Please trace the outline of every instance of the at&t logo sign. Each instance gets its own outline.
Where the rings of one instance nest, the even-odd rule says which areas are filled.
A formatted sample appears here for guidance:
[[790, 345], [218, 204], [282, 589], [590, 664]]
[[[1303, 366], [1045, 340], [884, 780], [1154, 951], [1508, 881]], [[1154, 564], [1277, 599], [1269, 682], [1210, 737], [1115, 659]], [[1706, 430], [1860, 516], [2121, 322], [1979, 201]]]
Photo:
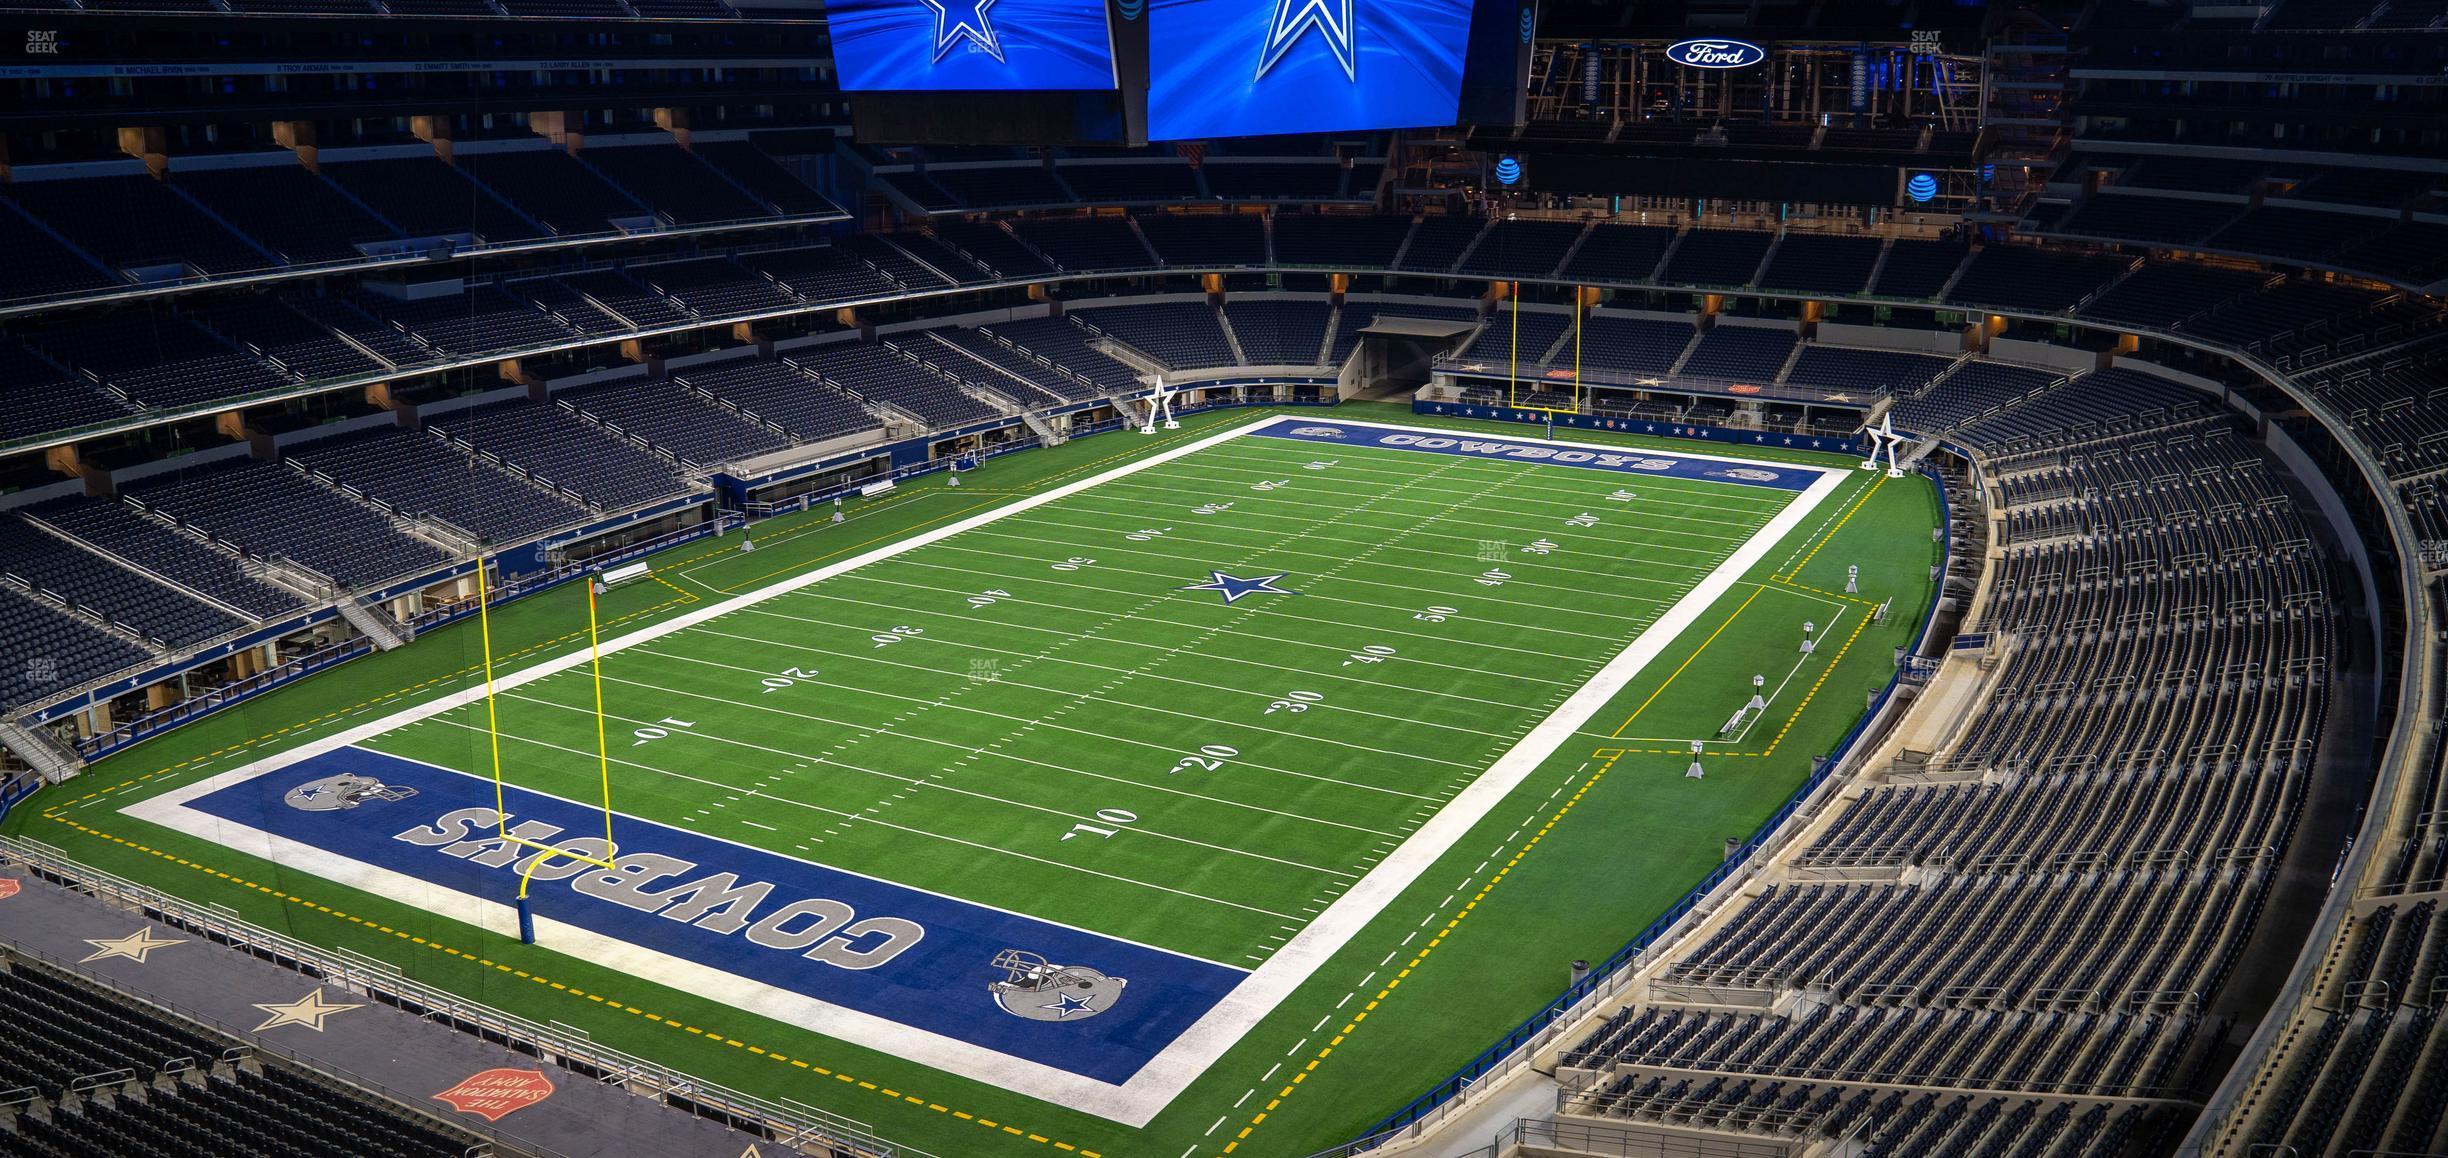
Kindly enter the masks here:
[[1767, 53], [1762, 47], [1742, 41], [1727, 39], [1694, 39], [1674, 43], [1665, 50], [1670, 61], [1690, 67], [1718, 69], [1740, 68], [1758, 64], [1766, 59]]

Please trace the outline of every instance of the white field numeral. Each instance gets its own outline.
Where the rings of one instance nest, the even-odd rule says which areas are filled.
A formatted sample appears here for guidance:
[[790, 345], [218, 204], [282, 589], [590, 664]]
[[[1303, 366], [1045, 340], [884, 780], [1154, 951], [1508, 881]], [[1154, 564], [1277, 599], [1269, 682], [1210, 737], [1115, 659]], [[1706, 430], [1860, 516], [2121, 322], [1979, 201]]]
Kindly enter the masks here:
[[1271, 701], [1262, 714], [1271, 715], [1281, 711], [1291, 715], [1306, 712], [1311, 705], [1320, 703], [1325, 699], [1320, 693], [1298, 690], [1286, 693], [1282, 698]]
[[1372, 644], [1364, 647], [1358, 651], [1350, 654], [1341, 666], [1350, 666], [1355, 663], [1368, 664], [1377, 664], [1396, 654], [1398, 650], [1391, 646]]
[[641, 746], [673, 735], [671, 729], [689, 729], [695, 727], [694, 722], [667, 717], [655, 724], [633, 730], [633, 747]]
[[1238, 749], [1227, 745], [1212, 744], [1202, 746], [1196, 754], [1183, 756], [1170, 771], [1174, 775], [1187, 770], [1214, 772], [1221, 769], [1225, 761], [1239, 755]]
[[771, 694], [776, 691], [796, 686], [801, 680], [813, 680], [818, 677], [819, 671], [792, 666], [775, 675], [764, 677], [762, 681], [763, 690], [761, 694]]
[[1138, 819], [1135, 813], [1126, 810], [1106, 808], [1097, 810], [1095, 816], [1103, 825], [1077, 823], [1060, 837], [1060, 841], [1068, 841], [1082, 834], [1092, 835], [1102, 839], [1110, 839], [1123, 826], [1135, 823]]

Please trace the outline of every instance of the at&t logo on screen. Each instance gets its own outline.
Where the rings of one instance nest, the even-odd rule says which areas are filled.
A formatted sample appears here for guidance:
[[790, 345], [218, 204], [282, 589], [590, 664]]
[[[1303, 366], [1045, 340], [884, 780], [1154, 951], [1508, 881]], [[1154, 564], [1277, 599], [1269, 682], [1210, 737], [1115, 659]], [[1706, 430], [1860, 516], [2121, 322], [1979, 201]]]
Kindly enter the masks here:
[[1758, 64], [1766, 60], [1766, 50], [1754, 44], [1737, 40], [1712, 38], [1680, 41], [1668, 46], [1665, 53], [1671, 61], [1685, 66], [1716, 69], [1740, 68]]

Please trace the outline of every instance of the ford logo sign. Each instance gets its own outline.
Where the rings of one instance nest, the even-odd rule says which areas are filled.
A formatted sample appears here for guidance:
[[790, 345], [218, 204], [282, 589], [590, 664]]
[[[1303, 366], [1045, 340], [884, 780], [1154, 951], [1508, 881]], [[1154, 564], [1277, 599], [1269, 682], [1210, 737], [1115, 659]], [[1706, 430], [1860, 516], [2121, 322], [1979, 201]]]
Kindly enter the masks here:
[[1694, 39], [1677, 42], [1667, 47], [1666, 54], [1671, 61], [1690, 67], [1724, 69], [1747, 67], [1763, 62], [1767, 56], [1767, 51], [1756, 45], [1737, 40], [1723, 39]]

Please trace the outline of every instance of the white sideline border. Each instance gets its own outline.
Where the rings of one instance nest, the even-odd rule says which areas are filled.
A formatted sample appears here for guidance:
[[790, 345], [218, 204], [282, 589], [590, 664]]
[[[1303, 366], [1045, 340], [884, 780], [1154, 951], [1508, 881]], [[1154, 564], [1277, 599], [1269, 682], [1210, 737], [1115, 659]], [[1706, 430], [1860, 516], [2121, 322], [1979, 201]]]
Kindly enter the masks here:
[[[1629, 643], [1626, 648], [1190, 1027], [1123, 1084], [1108, 1083], [809, 997], [548, 918], [538, 918], [539, 942], [684, 992], [717, 992], [743, 1010], [1136, 1128], [1150, 1121], [1392, 904], [1396, 898], [1488, 814], [1852, 475], [1850, 469], [1643, 448], [1643, 455], [1730, 463], [1820, 476]], [[517, 924], [514, 908], [191, 809], [187, 802], [482, 699], [486, 689], [480, 684], [121, 808], [122, 813], [459, 921], [507, 935]], [[606, 654], [643, 644], [847, 572], [1277, 425], [1359, 426], [1459, 437], [1457, 429], [1292, 414], [1251, 422], [602, 642]], [[590, 653], [580, 649], [495, 680], [495, 690], [507, 690], [585, 664]], [[1626, 454], [1624, 446], [1486, 435], [1485, 441]]]

